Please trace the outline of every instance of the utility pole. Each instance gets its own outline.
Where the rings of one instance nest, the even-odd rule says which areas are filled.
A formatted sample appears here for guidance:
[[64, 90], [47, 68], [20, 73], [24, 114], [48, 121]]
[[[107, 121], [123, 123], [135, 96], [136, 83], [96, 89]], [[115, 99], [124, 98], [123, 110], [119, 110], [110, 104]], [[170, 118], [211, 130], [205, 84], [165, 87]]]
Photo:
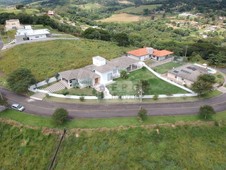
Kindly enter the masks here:
[[185, 48], [185, 52], [184, 59], [185, 60], [187, 56], [187, 52], [188, 46], [186, 44]]

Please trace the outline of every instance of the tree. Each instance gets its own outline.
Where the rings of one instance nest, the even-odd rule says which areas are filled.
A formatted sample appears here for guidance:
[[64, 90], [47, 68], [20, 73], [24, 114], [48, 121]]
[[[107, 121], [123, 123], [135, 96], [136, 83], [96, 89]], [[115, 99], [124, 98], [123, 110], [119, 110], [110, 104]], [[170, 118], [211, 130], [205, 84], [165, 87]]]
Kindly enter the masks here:
[[122, 70], [120, 73], [120, 77], [124, 79], [127, 79], [128, 78], [128, 74], [126, 70]]
[[141, 107], [138, 113], [138, 117], [143, 121], [147, 120], [148, 116], [147, 115], [147, 110]]
[[150, 14], [150, 10], [148, 8], [144, 8], [146, 9], [143, 9], [143, 14], [144, 16], [148, 16]]
[[22, 68], [18, 69], [9, 74], [8, 79], [7, 77], [7, 82], [11, 90], [17, 93], [23, 93], [28, 91], [28, 87], [31, 85], [36, 83], [36, 81], [30, 70], [25, 68]]
[[114, 35], [114, 39], [117, 43], [119, 46], [128, 46], [130, 43], [128, 35], [125, 33], [119, 33]]
[[199, 116], [201, 119], [208, 120], [212, 119], [212, 115], [216, 113], [212, 106], [206, 105], [202, 106], [201, 106], [199, 110]]
[[63, 108], [57, 108], [54, 112], [52, 116], [53, 122], [57, 125], [61, 125], [65, 123], [68, 118], [68, 111]]
[[204, 95], [209, 92], [213, 90], [213, 85], [215, 82], [215, 77], [213, 75], [207, 74], [203, 74], [205, 75], [200, 75], [197, 80], [197, 81], [193, 83], [192, 88], [192, 90], [198, 94], [200, 96]]

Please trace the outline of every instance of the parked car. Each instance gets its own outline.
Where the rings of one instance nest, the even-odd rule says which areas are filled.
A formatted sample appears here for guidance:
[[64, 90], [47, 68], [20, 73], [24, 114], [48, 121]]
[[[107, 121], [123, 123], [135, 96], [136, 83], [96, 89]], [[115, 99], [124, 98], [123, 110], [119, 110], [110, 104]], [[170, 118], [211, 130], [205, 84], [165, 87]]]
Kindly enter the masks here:
[[19, 104], [13, 104], [12, 103], [11, 108], [18, 111], [22, 111], [21, 112], [25, 110], [25, 107]]

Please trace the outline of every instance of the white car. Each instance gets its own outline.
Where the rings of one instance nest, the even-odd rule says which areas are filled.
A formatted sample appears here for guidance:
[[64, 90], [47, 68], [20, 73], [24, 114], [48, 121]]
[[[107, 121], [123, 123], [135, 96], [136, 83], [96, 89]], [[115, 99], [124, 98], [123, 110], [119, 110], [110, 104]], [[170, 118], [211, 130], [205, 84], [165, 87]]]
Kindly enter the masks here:
[[18, 111], [22, 111], [21, 112], [25, 110], [25, 107], [19, 104], [13, 104], [12, 103], [11, 108]]

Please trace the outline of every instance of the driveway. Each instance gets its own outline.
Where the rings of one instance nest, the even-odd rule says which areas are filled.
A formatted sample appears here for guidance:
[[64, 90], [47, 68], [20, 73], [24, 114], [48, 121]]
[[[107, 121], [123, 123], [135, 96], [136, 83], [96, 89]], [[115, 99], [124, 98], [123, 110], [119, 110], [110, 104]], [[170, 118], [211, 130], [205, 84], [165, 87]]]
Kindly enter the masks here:
[[141, 103], [129, 104], [125, 103], [115, 104], [92, 104], [94, 105], [89, 104], [63, 103], [44, 101], [33, 101], [28, 97], [15, 94], [5, 89], [1, 88], [0, 87], [0, 91], [5, 94], [8, 99], [9, 103], [19, 103], [25, 106], [26, 112], [38, 115], [44, 115], [49, 116], [53, 113], [56, 108], [62, 107], [68, 110], [71, 117], [90, 118], [97, 118], [120, 117], [125, 117], [136, 116], [139, 109], [141, 107], [145, 108], [148, 112], [149, 115], [178, 115], [193, 114], [197, 114], [199, 110], [200, 106], [207, 105], [212, 105], [217, 112], [226, 110], [226, 94], [223, 94], [217, 97], [209, 99], [202, 100], [195, 102], [166, 103]]

